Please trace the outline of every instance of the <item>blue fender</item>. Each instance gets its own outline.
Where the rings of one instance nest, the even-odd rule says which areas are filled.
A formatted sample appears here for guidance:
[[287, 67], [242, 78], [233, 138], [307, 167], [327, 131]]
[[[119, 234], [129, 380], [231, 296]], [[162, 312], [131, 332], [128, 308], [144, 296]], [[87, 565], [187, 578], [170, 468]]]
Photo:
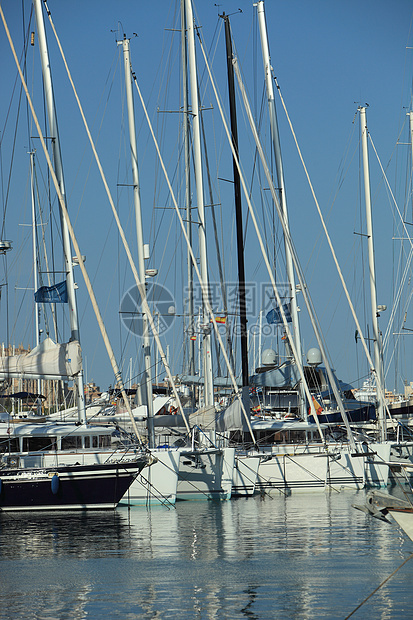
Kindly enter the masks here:
[[51, 480], [51, 489], [53, 494], [56, 495], [59, 489], [60, 483], [60, 482], [59, 478], [57, 474], [54, 474]]

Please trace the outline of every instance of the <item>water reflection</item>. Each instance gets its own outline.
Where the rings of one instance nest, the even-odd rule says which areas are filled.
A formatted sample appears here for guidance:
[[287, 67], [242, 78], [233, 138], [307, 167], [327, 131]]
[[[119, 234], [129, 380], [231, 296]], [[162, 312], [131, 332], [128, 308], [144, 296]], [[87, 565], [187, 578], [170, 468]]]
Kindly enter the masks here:
[[[0, 560], [2, 564], [2, 581], [0, 591], [0, 618], [97, 618], [103, 615], [113, 618], [175, 618], [185, 616], [209, 619], [232, 618], [342, 618], [392, 573], [413, 550], [412, 544], [397, 527], [376, 521], [353, 509], [351, 503], [363, 503], [363, 493], [344, 492], [340, 494], [293, 495], [289, 497], [246, 498], [220, 503], [208, 502], [178, 503], [175, 510], [134, 508], [120, 508], [115, 513], [10, 515], [0, 513]], [[413, 603], [410, 584], [413, 578], [413, 564], [407, 563], [400, 572], [370, 599], [360, 617], [395, 618]]]

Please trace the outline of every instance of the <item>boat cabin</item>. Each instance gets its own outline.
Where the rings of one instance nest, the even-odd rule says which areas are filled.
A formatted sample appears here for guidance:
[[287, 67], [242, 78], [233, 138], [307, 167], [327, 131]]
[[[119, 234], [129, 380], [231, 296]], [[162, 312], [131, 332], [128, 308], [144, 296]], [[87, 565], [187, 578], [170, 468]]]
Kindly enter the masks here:
[[98, 426], [61, 424], [57, 423], [19, 423], [10, 425], [2, 424], [0, 430], [0, 453], [19, 453], [69, 451], [107, 449], [112, 447], [114, 428]]

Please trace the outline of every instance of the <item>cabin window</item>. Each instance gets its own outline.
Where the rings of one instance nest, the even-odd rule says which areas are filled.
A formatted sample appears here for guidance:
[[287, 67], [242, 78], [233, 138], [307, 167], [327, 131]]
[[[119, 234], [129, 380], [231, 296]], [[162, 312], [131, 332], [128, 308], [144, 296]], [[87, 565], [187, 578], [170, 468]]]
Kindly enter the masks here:
[[91, 443], [90, 438], [89, 436], [85, 436], [84, 439], [84, 447], [86, 448], [90, 448]]
[[63, 438], [62, 439], [62, 450], [71, 450], [81, 448], [82, 446], [81, 436], [68, 436]]
[[0, 452], [6, 453], [7, 452], [18, 452], [20, 451], [19, 440], [18, 438], [10, 438], [12, 439], [7, 439], [1, 440], [0, 447]]
[[104, 436], [99, 436], [99, 447], [102, 448], [110, 447], [111, 443], [111, 437], [107, 435], [102, 435]]
[[97, 436], [93, 436], [92, 439], [92, 446], [93, 448], [97, 448], [98, 446], [98, 438]]
[[52, 436], [43, 436], [39, 437], [23, 437], [23, 452], [48, 451], [53, 451], [57, 449], [57, 438]]

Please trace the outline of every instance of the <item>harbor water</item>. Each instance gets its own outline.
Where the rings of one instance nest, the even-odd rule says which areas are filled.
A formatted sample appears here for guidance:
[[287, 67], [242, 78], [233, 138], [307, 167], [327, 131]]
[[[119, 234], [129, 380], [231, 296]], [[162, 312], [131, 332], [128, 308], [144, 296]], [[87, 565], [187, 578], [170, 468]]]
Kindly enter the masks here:
[[[0, 514], [0, 618], [36, 620], [153, 619], [181, 618], [192, 619], [341, 619], [345, 618], [413, 553], [413, 544], [397, 526], [378, 521], [354, 509], [351, 504], [364, 504], [365, 493], [346, 491], [340, 493], [297, 494], [289, 496], [243, 498], [224, 502], [181, 502], [174, 508], [118, 508], [115, 512], [52, 514]], [[402, 566], [351, 618], [397, 619], [413, 617], [413, 558]]]

